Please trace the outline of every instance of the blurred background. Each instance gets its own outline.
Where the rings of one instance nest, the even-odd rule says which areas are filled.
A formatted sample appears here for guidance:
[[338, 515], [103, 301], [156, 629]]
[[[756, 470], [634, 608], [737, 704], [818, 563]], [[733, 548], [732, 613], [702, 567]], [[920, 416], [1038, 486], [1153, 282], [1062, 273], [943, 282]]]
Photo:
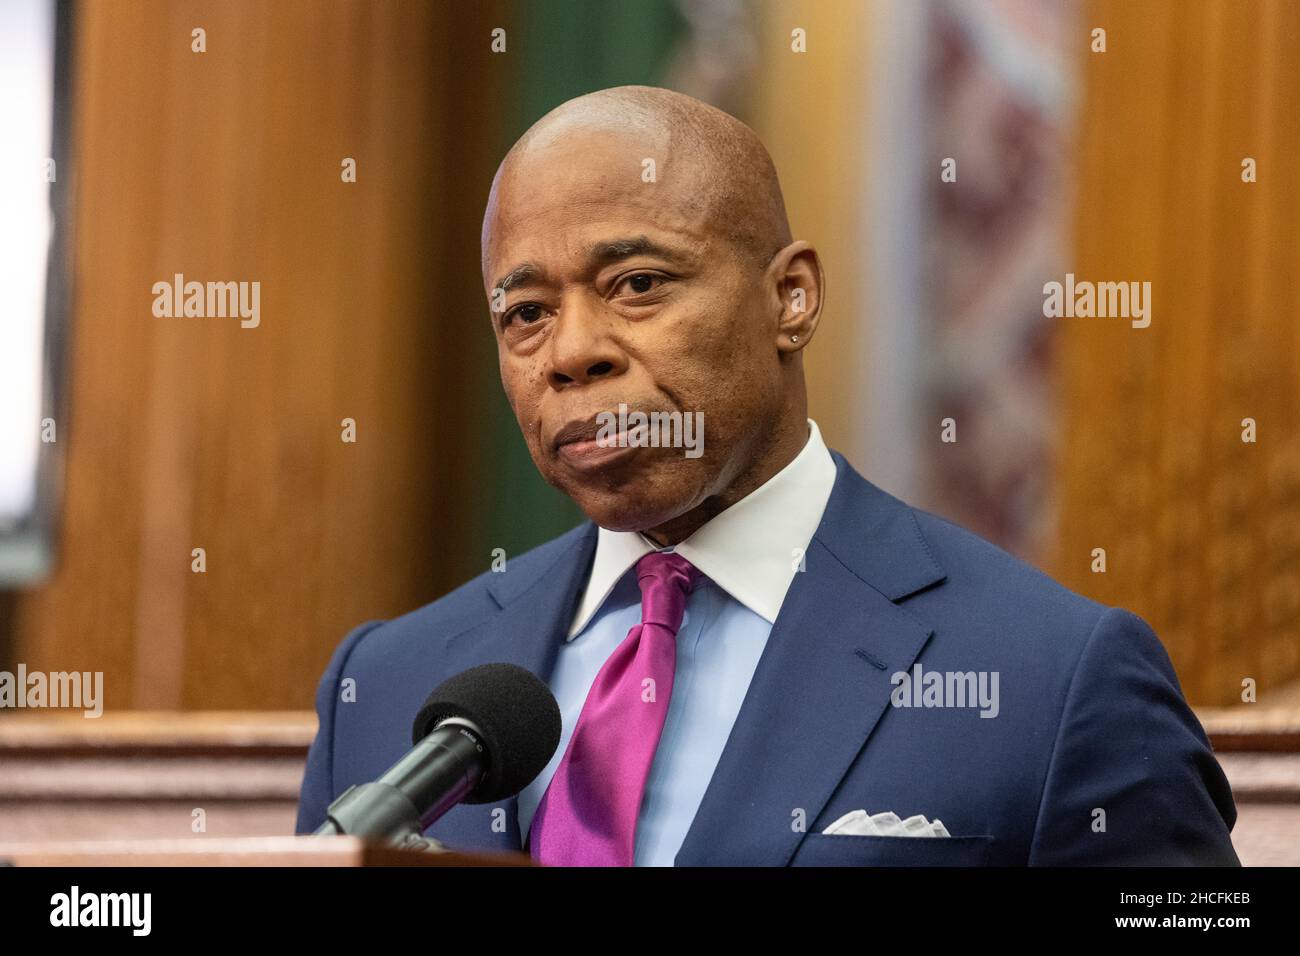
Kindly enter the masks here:
[[[807, 357], [813, 415], [829, 443], [884, 489], [973, 529], [1096, 600], [1133, 609], [1153, 624], [1221, 750], [1300, 749], [1300, 234], [1299, 5], [1285, 0], [507, 0], [227, 0], [221, 3], [4, 0], [6, 124], [26, 123], [28, 150], [7, 148], [15, 215], [5, 242], [7, 288], [29, 288], [24, 308], [5, 314], [5, 467], [0, 534], [0, 669], [103, 672], [105, 712], [123, 752], [164, 760], [153, 784], [189, 800], [165, 760], [202, 757], [210, 787], [241, 760], [250, 789], [221, 799], [263, 801], [276, 822], [311, 730], [314, 686], [333, 648], [353, 625], [417, 608], [488, 568], [495, 548], [513, 556], [579, 522], [575, 508], [538, 479], [501, 391], [478, 258], [482, 210], [495, 168], [514, 139], [551, 107], [592, 89], [634, 82], [675, 88], [728, 110], [754, 127], [775, 157], [795, 234], [818, 247], [828, 270], [828, 308]], [[30, 758], [0, 797], [30, 807], [62, 794], [49, 767], [99, 753], [106, 731], [1, 717], [0, 751]], [[224, 319], [154, 317], [152, 285], [178, 274], [199, 281], [260, 281], [260, 326]], [[1072, 274], [1081, 280], [1152, 283], [1151, 326], [1116, 318], [1044, 318], [1044, 285]], [[1300, 786], [1243, 763], [1233, 786], [1300, 802]], [[47, 231], [53, 237], [46, 287], [30, 285]], [[55, 181], [30, 184], [47, 157], [58, 159]], [[344, 419], [356, 421], [356, 442], [340, 441]]]

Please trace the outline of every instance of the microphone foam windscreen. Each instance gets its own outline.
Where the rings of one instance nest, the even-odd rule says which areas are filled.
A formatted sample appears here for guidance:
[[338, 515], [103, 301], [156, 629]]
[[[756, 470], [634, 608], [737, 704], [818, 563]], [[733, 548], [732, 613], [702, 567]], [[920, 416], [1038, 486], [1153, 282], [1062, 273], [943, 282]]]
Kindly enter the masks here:
[[478, 786], [463, 802], [477, 804], [495, 801], [514, 795], [526, 786], [545, 768], [558, 746], [561, 734], [561, 717], [557, 702], [548, 687], [528, 670], [510, 663], [491, 663], [469, 669], [446, 680], [435, 689], [417, 715], [412, 729], [413, 743], [417, 743], [430, 733], [439, 722], [450, 717], [461, 717], [473, 722], [483, 733], [489, 768]]

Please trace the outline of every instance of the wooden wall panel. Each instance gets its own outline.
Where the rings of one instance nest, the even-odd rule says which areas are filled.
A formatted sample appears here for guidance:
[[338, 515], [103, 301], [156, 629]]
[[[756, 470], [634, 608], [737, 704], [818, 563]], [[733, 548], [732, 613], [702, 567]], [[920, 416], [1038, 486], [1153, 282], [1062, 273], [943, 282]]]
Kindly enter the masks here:
[[[59, 567], [52, 581], [21, 596], [14, 611], [13, 651], [32, 670], [104, 670], [109, 708], [298, 708], [307, 706], [327, 656], [351, 626], [422, 605], [488, 565], [471, 544], [464, 497], [486, 480], [478, 449], [485, 440], [466, 392], [493, 385], [495, 356], [478, 275], [478, 224], [497, 157], [491, 98], [499, 94], [505, 63], [491, 60], [487, 32], [501, 20], [501, 4], [455, 5], [408, 0], [302, 0], [151, 3], [82, 3], [76, 20], [74, 104], [75, 270], [70, 422], [59, 425], [68, 453], [67, 498]], [[177, 274], [200, 281], [260, 281], [261, 327], [243, 330], [233, 318], [154, 318], [152, 284]], [[206, 548], [207, 572], [191, 573], [191, 548]], [[358, 182], [341, 182], [342, 158], [357, 159]], [[357, 421], [358, 443], [339, 440], [344, 417]], [[206, 29], [207, 52], [191, 52], [193, 28]]]
[[[866, 201], [871, 172], [866, 141], [871, 124], [860, 117], [874, 105], [867, 87], [875, 31], [881, 28], [882, 5], [848, 0], [762, 0], [754, 6], [760, 18], [758, 74], [763, 81], [753, 84], [750, 122], [771, 154], [780, 178], [793, 237], [811, 242], [820, 254], [826, 273], [825, 309], [813, 343], [802, 353], [809, 396], [809, 415], [816, 420], [827, 444], [848, 453], [860, 468], [867, 462], [852, 453], [863, 446], [860, 399], [863, 324], [858, 321], [869, 301], [860, 201]], [[804, 28], [815, 53], [801, 55], [790, 53], [792, 28]]]
[[[1098, 0], [1085, 5], [1084, 29], [1106, 28], [1108, 51], [1093, 54], [1080, 42], [1084, 99], [1077, 145], [1078, 181], [1075, 275], [1089, 281], [1152, 281], [1151, 327], [1139, 330], [1119, 318], [1061, 319], [1059, 343], [1065, 413], [1060, 435], [1058, 576], [1076, 590], [1144, 614], [1167, 645], [1188, 695], [1199, 704], [1225, 705], [1239, 700], [1245, 677], [1257, 680], [1261, 699], [1300, 674], [1300, 337], [1295, 310], [1300, 252], [1300, 194], [1295, 174], [1300, 118], [1291, 101], [1300, 82], [1300, 6], [1277, 0], [1250, 3]], [[1247, 156], [1258, 161], [1258, 182], [1243, 183], [1241, 162]], [[1242, 443], [1242, 418], [1258, 421], [1258, 442]], [[1091, 571], [1093, 548], [1106, 549], [1107, 572]]]

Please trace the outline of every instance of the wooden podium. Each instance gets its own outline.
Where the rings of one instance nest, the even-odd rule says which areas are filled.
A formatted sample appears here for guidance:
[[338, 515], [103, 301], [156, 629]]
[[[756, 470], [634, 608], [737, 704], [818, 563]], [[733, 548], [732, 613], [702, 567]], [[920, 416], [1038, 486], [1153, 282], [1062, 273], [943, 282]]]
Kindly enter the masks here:
[[487, 854], [425, 851], [401, 849], [348, 836], [279, 836], [275, 837], [199, 838], [184, 840], [47, 841], [20, 843], [0, 843], [0, 866], [77, 867], [273, 867], [296, 866], [319, 867], [522, 867], [537, 865], [529, 856], [517, 853]]
[[[86, 720], [79, 715], [32, 711], [0, 715], [0, 858], [20, 865], [315, 866], [518, 866], [532, 862], [522, 854], [501, 857], [459, 853], [440, 858], [337, 838], [292, 838], [304, 763], [316, 726], [314, 713], [133, 712]], [[1232, 840], [1246, 866], [1300, 865], [1300, 690], [1275, 704], [1197, 711], [1231, 785], [1239, 813]], [[206, 809], [205, 833], [191, 836], [196, 808]]]

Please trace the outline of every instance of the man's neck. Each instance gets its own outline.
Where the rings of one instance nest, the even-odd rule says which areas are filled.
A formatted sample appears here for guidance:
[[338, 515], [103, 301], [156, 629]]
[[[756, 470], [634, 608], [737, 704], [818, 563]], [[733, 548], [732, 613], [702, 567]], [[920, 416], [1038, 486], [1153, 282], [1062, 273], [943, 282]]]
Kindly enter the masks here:
[[782, 428], [778, 438], [769, 444], [765, 453], [756, 458], [731, 481], [723, 492], [709, 497], [698, 506], [654, 528], [643, 530], [641, 534], [660, 547], [673, 546], [683, 541], [715, 516], [758, 489], [793, 461], [804, 448], [811, 434], [805, 415], [801, 415], [797, 422]]

